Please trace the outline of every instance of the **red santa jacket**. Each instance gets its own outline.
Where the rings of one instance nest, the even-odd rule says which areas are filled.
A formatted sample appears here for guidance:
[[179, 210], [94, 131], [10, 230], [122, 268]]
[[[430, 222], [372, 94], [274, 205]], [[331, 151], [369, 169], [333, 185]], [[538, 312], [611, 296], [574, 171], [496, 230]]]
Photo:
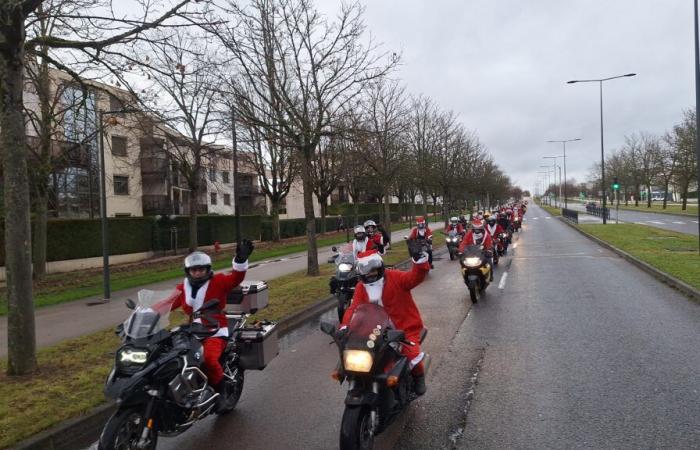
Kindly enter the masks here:
[[[410, 291], [421, 283], [425, 278], [430, 269], [430, 265], [426, 262], [419, 264], [413, 264], [412, 270], [408, 272], [390, 269], [385, 270], [384, 283], [381, 298], [381, 302], [397, 329], [403, 330], [407, 338], [412, 341], [418, 341], [421, 331], [424, 327], [421, 317]], [[343, 325], [347, 326], [358, 305], [370, 302], [368, 293], [363, 283], [359, 282], [356, 286], [351, 305], [344, 314]]]
[[[458, 251], [463, 252], [466, 246], [473, 245], [480, 245], [475, 243], [473, 231], [471, 229], [462, 241], [459, 247]], [[485, 231], [484, 236], [482, 243], [484, 250], [491, 250], [493, 247], [493, 242], [489, 233]]]
[[[375, 240], [369, 236], [364, 239], [365, 240], [359, 241], [355, 238], [352, 242], [353, 253], [356, 259], [357, 258], [357, 254], [363, 252], [376, 249]], [[381, 234], [380, 237], [381, 239]]]
[[505, 232], [503, 228], [500, 224], [496, 223], [495, 226], [491, 227], [490, 225], [486, 224], [485, 229], [486, 231], [492, 238], [493, 239], [497, 238], [499, 234]]
[[[414, 240], [418, 239], [419, 235], [418, 231], [419, 231], [417, 227], [414, 227], [411, 232], [409, 236], [409, 240]], [[432, 231], [426, 224], [426, 227], [424, 231], [424, 235], [422, 237], [428, 238], [432, 237]]]
[[[232, 289], [239, 285], [245, 277], [248, 264], [247, 262], [240, 264], [233, 261], [233, 271], [230, 273], [220, 273], [216, 274], [206, 283], [199, 289], [193, 298], [191, 286], [187, 279], [175, 287], [180, 292], [171, 305], [171, 310], [181, 307], [185, 313], [191, 316], [193, 312], [199, 309], [207, 300], [216, 299], [219, 301], [219, 311], [215, 316], [222, 330], [227, 328], [227, 321], [224, 312], [226, 305], [227, 296]], [[225, 336], [228, 333], [221, 333]]]
[[[460, 223], [458, 223], [455, 228], [457, 233], [459, 234], [463, 234], [465, 230], [464, 229], [463, 225]], [[454, 227], [452, 224], [448, 224], [445, 229], [445, 233], [449, 233], [453, 228]]]

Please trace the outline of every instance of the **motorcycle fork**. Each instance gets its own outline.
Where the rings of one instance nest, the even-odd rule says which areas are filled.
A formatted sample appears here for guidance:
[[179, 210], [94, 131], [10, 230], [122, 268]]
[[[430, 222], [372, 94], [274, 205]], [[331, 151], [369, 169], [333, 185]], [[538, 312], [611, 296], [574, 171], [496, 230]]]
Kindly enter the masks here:
[[[374, 436], [379, 425], [379, 419], [378, 415], [377, 406], [375, 405], [372, 409], [370, 413], [371, 432]], [[372, 381], [372, 390], [378, 399], [379, 393], [379, 381]]]
[[160, 392], [156, 389], [152, 389], [147, 392], [150, 397], [143, 415], [144, 419], [143, 429], [141, 433], [141, 436], [137, 445], [138, 448], [145, 448], [148, 442], [149, 433], [153, 431], [153, 418], [155, 410], [156, 402], [160, 396]]

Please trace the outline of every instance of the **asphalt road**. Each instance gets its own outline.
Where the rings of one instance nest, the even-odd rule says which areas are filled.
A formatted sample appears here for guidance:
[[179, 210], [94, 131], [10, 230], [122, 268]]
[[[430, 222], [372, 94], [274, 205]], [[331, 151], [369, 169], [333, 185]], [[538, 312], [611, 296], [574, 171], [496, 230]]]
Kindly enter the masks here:
[[[620, 209], [617, 213], [615, 209], [611, 209], [611, 221], [614, 221], [618, 216], [620, 221], [631, 223], [641, 224], [670, 230], [688, 234], [698, 235], [698, 218], [693, 216], [673, 215], [658, 213], [632, 211]], [[569, 208], [585, 212], [584, 205], [577, 203], [569, 203]]]
[[[480, 303], [471, 307], [455, 261], [437, 260], [435, 271], [413, 292], [429, 332], [423, 348], [433, 356], [428, 378], [428, 393], [412, 404], [407, 412], [379, 439], [375, 448], [420, 449], [455, 448], [696, 448], [700, 446], [700, 376], [700, 307], [610, 252], [598, 246], [555, 219], [526, 222], [511, 255], [503, 260], [495, 280]], [[236, 410], [227, 417], [206, 419], [178, 437], [161, 439], [159, 449], [336, 449], [345, 389], [328, 377], [337, 361], [337, 350], [313, 323], [285, 341], [279, 356], [262, 372], [247, 372], [245, 391]], [[533, 204], [527, 215], [543, 217], [547, 214]]]
[[[35, 314], [37, 347], [42, 347], [56, 344], [64, 340], [103, 330], [116, 325], [127, 318], [128, 312], [123, 303], [128, 298], [136, 299], [137, 293], [140, 289], [163, 290], [170, 290], [183, 280], [180, 278], [114, 292], [109, 304], [101, 303], [102, 296], [97, 296], [62, 304], [37, 309]], [[268, 280], [306, 269], [307, 265], [306, 252], [302, 252], [284, 256], [274, 259], [252, 263], [246, 275], [246, 280]], [[0, 357], [7, 356], [7, 315], [0, 318]], [[324, 265], [332, 253], [331, 246], [319, 248], [319, 262]], [[392, 232], [392, 243], [401, 242], [407, 230]]]

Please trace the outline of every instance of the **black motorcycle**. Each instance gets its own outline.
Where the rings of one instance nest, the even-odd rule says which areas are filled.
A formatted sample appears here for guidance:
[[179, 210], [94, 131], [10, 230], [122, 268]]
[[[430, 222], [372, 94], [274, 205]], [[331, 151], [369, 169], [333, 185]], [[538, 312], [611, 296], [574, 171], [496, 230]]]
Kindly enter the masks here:
[[467, 285], [472, 303], [477, 303], [481, 295], [490, 283], [492, 268], [488, 261], [489, 256], [488, 251], [484, 252], [482, 246], [478, 245], [471, 245], [466, 247], [460, 259], [461, 270], [465, 284]]
[[[213, 413], [223, 415], [234, 409], [241, 395], [244, 381], [244, 370], [261, 370], [277, 352], [277, 342], [273, 322], [262, 323], [254, 327], [245, 327], [249, 314], [227, 314], [229, 334], [227, 345], [220, 361], [224, 370], [224, 386], [219, 394], [213, 389], [202, 369], [203, 359], [202, 339], [216, 335], [219, 329], [214, 313], [219, 305], [219, 300], [208, 300], [193, 316], [193, 322], [167, 330], [171, 302], [177, 297], [171, 292], [166, 293], [143, 290], [138, 293], [139, 303], [128, 300], [126, 305], [135, 312], [116, 331], [123, 339], [123, 344], [116, 353], [115, 364], [106, 381], [105, 395], [116, 400], [117, 410], [106, 423], [99, 440], [98, 448], [102, 450], [125, 449], [155, 449], [159, 435], [173, 436], [184, 432], [194, 423]], [[261, 349], [267, 346], [266, 356], [262, 357]]]
[[449, 252], [450, 260], [454, 260], [457, 256], [458, 249], [462, 239], [462, 235], [458, 234], [456, 230], [450, 230], [447, 234], [445, 240], [448, 251]]
[[[404, 332], [393, 328], [392, 322], [384, 309], [378, 305], [369, 303], [358, 306], [347, 327], [338, 331], [334, 325], [324, 322], [320, 324], [323, 332], [332, 336], [339, 349], [340, 362], [332, 377], [340, 382], [348, 380], [348, 392], [345, 399], [345, 408], [342, 419], [340, 433], [340, 450], [371, 449], [375, 437], [385, 430], [416, 396], [413, 391], [413, 379], [408, 358], [400, 353], [402, 345], [416, 345], [406, 340]], [[420, 338], [421, 344], [427, 332], [424, 328]], [[427, 371], [429, 360], [426, 355], [424, 362]]]
[[336, 263], [336, 272], [329, 282], [330, 292], [337, 298], [338, 304], [337, 309], [339, 321], [342, 321], [345, 310], [349, 307], [353, 297], [358, 278], [355, 268], [355, 260], [353, 250], [351, 244], [347, 244], [339, 248], [333, 246], [332, 251], [337, 252], [328, 261]]
[[507, 250], [510, 243], [510, 238], [507, 232], [502, 232], [498, 234], [498, 239], [497, 252], [499, 257], [507, 254]]

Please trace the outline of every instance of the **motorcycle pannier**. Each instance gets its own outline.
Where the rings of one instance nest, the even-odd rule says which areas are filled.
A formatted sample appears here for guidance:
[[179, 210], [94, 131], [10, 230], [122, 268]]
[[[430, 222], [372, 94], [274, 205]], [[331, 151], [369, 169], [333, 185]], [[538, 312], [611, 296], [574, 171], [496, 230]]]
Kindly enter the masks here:
[[267, 322], [258, 327], [248, 326], [240, 329], [236, 336], [236, 340], [239, 347], [241, 367], [246, 370], [262, 370], [279, 352], [278, 339], [275, 322]]
[[269, 293], [267, 284], [263, 281], [243, 281], [240, 285], [233, 289], [229, 294], [227, 298], [227, 312], [235, 314], [253, 313], [268, 306], [268, 301]]

